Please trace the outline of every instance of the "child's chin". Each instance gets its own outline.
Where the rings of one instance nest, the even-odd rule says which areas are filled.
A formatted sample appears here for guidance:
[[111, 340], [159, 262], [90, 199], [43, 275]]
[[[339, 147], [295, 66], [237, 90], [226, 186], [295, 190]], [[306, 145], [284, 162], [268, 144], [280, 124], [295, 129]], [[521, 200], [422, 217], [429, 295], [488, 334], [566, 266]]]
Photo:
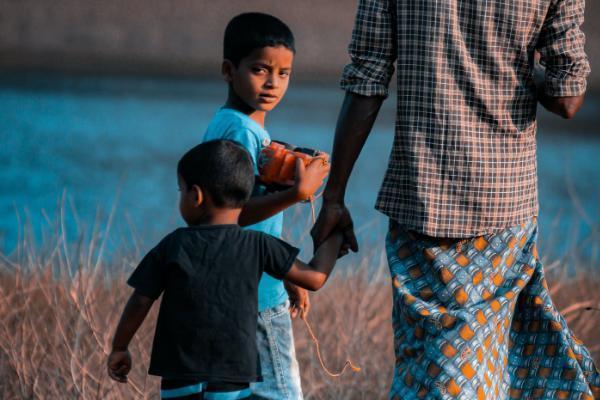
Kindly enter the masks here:
[[262, 103], [257, 105], [256, 109], [260, 111], [267, 112], [268, 112], [274, 109], [277, 104], [277, 103]]

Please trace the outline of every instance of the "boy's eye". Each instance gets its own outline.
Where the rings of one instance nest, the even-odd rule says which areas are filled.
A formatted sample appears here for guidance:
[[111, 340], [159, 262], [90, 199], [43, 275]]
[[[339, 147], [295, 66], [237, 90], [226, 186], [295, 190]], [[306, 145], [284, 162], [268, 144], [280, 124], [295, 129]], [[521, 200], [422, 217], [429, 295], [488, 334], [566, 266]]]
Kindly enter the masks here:
[[253, 72], [258, 73], [267, 73], [267, 72], [266, 68], [259, 67], [255, 67], [254, 69], [253, 67]]
[[290, 72], [288, 71], [281, 71], [280, 74], [280, 76], [284, 77], [288, 77], [290, 74]]

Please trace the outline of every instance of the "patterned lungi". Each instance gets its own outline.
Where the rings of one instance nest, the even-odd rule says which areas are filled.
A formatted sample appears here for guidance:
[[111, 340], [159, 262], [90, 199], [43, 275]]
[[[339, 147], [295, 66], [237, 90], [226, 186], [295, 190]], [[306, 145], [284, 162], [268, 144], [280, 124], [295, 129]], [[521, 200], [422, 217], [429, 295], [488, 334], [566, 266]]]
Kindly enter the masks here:
[[404, 231], [391, 225], [386, 241], [386, 248], [393, 285], [393, 321], [396, 362], [390, 399], [486, 399], [493, 400], [516, 399], [600, 399], [600, 377], [589, 352], [570, 330], [551, 299], [536, 248], [537, 226], [535, 219], [527, 223], [506, 229], [498, 233], [474, 238], [463, 242], [431, 238]]

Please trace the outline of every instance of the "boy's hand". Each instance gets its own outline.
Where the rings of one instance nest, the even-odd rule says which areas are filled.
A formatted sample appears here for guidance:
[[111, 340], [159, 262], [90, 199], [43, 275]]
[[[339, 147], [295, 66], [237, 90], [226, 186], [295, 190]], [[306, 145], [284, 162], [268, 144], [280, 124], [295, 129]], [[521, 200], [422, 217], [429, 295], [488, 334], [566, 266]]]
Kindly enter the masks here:
[[316, 193], [329, 173], [330, 169], [330, 165], [328, 161], [329, 156], [325, 153], [321, 153], [316, 157], [315, 157], [309, 165], [305, 167], [303, 162], [299, 159], [296, 160], [296, 181], [294, 185], [297, 197], [300, 201], [307, 200]]
[[308, 291], [289, 282], [284, 281], [285, 288], [288, 293], [290, 301], [290, 314], [292, 319], [294, 319], [299, 315], [303, 319], [308, 315], [310, 308], [310, 303]]
[[127, 375], [130, 371], [132, 362], [131, 360], [131, 356], [128, 350], [122, 351], [117, 351], [113, 350], [109, 356], [107, 363], [107, 367], [109, 376], [114, 380], [121, 383], [127, 383]]

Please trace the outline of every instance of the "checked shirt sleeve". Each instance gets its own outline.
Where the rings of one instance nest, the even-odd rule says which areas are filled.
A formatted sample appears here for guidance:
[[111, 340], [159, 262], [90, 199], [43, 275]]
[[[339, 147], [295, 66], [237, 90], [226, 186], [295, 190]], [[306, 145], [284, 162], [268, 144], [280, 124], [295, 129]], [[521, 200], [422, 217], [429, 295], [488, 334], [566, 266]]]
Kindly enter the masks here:
[[586, 79], [590, 72], [589, 64], [584, 49], [585, 37], [580, 28], [584, 18], [584, 0], [552, 0], [545, 22], [543, 25], [537, 47], [541, 55], [541, 63], [546, 67], [545, 80], [545, 93], [553, 97], [576, 96], [583, 94], [586, 89]]
[[357, 13], [351, 41], [348, 49], [351, 61], [344, 69], [340, 85], [346, 91], [366, 96], [388, 96], [388, 85], [394, 71], [394, 63], [396, 59], [396, 8], [395, 0], [359, 0]]

